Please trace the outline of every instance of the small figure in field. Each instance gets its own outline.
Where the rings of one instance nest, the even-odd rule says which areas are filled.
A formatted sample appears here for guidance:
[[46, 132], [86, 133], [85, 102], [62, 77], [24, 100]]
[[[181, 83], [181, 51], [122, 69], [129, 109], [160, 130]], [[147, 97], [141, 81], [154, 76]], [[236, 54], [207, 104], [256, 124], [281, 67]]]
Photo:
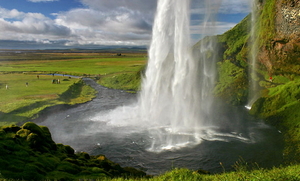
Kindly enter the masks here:
[[8, 85], [6, 83], [6, 91], [8, 89]]
[[28, 87], [28, 82], [25, 83], [26, 87]]
[[271, 75], [269, 78], [270, 83], [271, 82], [273, 82], [273, 79]]
[[57, 80], [57, 84], [60, 84], [60, 80], [58, 78]]
[[56, 81], [54, 78], [52, 81], [52, 83], [53, 85]]
[[37, 75], [37, 79], [39, 79], [39, 75]]

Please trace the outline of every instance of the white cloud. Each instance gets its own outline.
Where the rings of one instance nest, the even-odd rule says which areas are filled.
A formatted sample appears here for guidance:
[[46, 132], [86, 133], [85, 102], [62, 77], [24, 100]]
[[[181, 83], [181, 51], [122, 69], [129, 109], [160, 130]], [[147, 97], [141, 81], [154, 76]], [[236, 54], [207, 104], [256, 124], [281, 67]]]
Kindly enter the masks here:
[[67, 12], [60, 13], [56, 14], [56, 23], [63, 26], [67, 27], [71, 29], [73, 34], [78, 36], [80, 40], [77, 42], [84, 43], [84, 42], [89, 43], [93, 42], [96, 43], [103, 43], [103, 42], [111, 44], [115, 42], [117, 44], [122, 42], [125, 44], [131, 44], [135, 42], [138, 44], [141, 44], [141, 42], [146, 43], [150, 40], [152, 27], [150, 20], [146, 19], [139, 11], [135, 11], [122, 7], [118, 7], [117, 10], [105, 11], [98, 11], [100, 10], [85, 8], [87, 9], [74, 9]]
[[220, 34], [221, 34], [228, 30], [232, 28], [236, 25], [236, 23], [222, 22], [207, 22], [206, 24], [196, 25], [192, 25], [191, 28], [191, 34], [201, 34], [202, 32], [203, 36], [209, 35]]
[[[50, 44], [57, 40], [64, 41], [67, 45], [86, 44], [96, 45], [99, 44], [105, 44], [144, 45], [148, 45], [150, 41], [153, 21], [157, 3], [157, 0], [78, 0], [83, 4], [85, 8], [72, 9], [65, 12], [59, 12], [53, 13], [54, 19], [51, 19], [40, 13], [27, 13], [19, 11], [16, 9], [9, 10], [0, 7], [0, 40], [34, 40], [46, 44]], [[249, 12], [249, 0], [206, 0], [206, 2], [216, 5], [214, 9], [204, 8], [204, 0], [192, 0], [191, 7], [192, 14], [203, 14], [208, 10], [215, 10], [217, 6], [220, 13], [227, 14], [232, 14]], [[206, 25], [209, 32], [214, 32], [218, 34], [222, 33], [235, 25], [235, 23], [217, 22], [214, 27], [209, 21]], [[191, 34], [200, 34], [202, 25], [200, 20], [192, 20]], [[33, 2], [41, 2], [54, 1], [56, 0], [27, 0]]]
[[191, 9], [191, 13], [196, 14], [204, 14], [210, 12], [225, 14], [233, 14], [246, 13], [250, 13], [251, 9], [251, 1], [253, 0], [203, 0], [193, 0], [192, 2]]
[[94, 0], [80, 0], [81, 2], [87, 6], [92, 9], [103, 10], [109, 10], [109, 11], [117, 9], [121, 7], [124, 8], [130, 9], [133, 11], [149, 12], [153, 13], [155, 11], [157, 2], [156, 0], [142, 0], [144, 1], [138, 0]]
[[231, 14], [246, 13], [250, 13], [251, 9], [251, 2], [249, 2], [253, 0], [223, 0], [222, 3], [221, 7], [220, 5], [220, 10], [219, 12], [223, 14]]
[[0, 18], [4, 18], [11, 19], [9, 18], [19, 19], [25, 16], [25, 13], [21, 12], [20, 12], [17, 10], [16, 9], [8, 10], [0, 7]]
[[0, 7], [0, 25], [1, 23], [0, 29], [1, 33], [0, 35], [0, 39], [7, 39], [11, 38], [15, 40], [29, 40], [36, 39], [39, 37], [49, 37], [57, 39], [70, 35], [70, 30], [66, 27], [56, 24], [54, 21], [40, 13], [28, 13], [20, 12], [14, 9], [12, 10], [8, 10]]

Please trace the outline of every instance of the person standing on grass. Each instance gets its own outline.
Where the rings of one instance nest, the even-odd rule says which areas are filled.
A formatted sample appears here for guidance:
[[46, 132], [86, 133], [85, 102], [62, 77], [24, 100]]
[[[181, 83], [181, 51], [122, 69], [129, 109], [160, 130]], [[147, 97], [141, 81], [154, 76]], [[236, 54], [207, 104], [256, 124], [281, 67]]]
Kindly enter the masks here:
[[28, 87], [28, 82], [25, 83], [26, 87]]
[[8, 89], [8, 85], [6, 83], [6, 91]]

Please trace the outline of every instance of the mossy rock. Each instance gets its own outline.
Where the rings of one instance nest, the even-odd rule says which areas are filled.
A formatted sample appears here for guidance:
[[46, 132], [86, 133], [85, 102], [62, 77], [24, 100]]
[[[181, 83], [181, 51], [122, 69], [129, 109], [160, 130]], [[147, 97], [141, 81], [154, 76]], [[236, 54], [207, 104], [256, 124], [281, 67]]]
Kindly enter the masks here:
[[22, 129], [24, 128], [20, 129], [20, 130], [16, 132], [16, 136], [17, 135], [22, 138], [27, 138], [27, 136], [32, 132], [30, 130], [26, 129]]
[[46, 173], [39, 167], [37, 165], [31, 164], [26, 164], [26, 168], [25, 166], [23, 173], [22, 174], [23, 179], [28, 180], [41, 180], [45, 179], [45, 177]]
[[49, 172], [50, 171], [51, 171], [55, 170], [59, 163], [61, 162], [60, 159], [50, 154], [46, 154], [48, 155], [41, 155], [41, 156], [37, 158], [37, 162], [39, 162], [45, 170]]
[[[0, 164], [1, 162], [0, 166], [0, 170], [4, 169], [8, 167], [10, 163], [9, 162], [7, 159], [1, 159], [0, 157]], [[2, 153], [0, 151], [0, 153], [1, 155]], [[1, 147], [0, 149], [1, 150]]]
[[65, 161], [69, 162], [73, 164], [79, 165], [79, 161], [77, 159], [71, 158], [67, 158], [62, 161]]
[[77, 154], [78, 158], [84, 160], [89, 160], [91, 158], [89, 154], [85, 152], [81, 152]]
[[14, 133], [21, 129], [19, 126], [13, 125], [9, 125], [11, 126], [6, 126], [2, 127], [2, 130], [6, 132], [6, 133], [13, 132]]
[[80, 167], [72, 163], [66, 161], [62, 161], [57, 167], [57, 170], [61, 172], [64, 172], [75, 175], [81, 172], [81, 171]]
[[103, 168], [96, 167], [92, 167], [91, 170], [93, 173], [106, 173]]
[[40, 136], [38, 134], [34, 133], [30, 133], [27, 137], [26, 141], [29, 143], [30, 147], [35, 148], [39, 148], [40, 146], [40, 144], [42, 140]]
[[67, 181], [74, 181], [75, 177], [74, 175], [69, 173], [58, 171], [52, 171], [54, 172], [49, 172], [47, 176], [46, 175], [47, 179], [52, 180]]
[[41, 136], [45, 137], [44, 134], [44, 133], [41, 127], [40, 127], [34, 123], [30, 122], [26, 122], [28, 123], [23, 124], [22, 129], [26, 129], [31, 131], [33, 133], [38, 134], [36, 135]]
[[[21, 127], [11, 126], [5, 127], [5, 132], [1, 126], [0, 129], [3, 135], [0, 140], [0, 172], [2, 177], [7, 179], [42, 180], [73, 180], [77, 178], [86, 178], [97, 179], [107, 177], [115, 177], [124, 176], [129, 177], [139, 172], [132, 169], [125, 171], [120, 165], [113, 162], [108, 159], [103, 155], [91, 156], [87, 152], [82, 152], [75, 155], [75, 152], [73, 148], [67, 145], [59, 144], [56, 145], [52, 140], [50, 131], [47, 127], [39, 126], [34, 123], [26, 123]], [[134, 171], [135, 173], [130, 173], [130, 171]]]
[[75, 154], [75, 150], [70, 146], [69, 145], [65, 145], [64, 147], [65, 153], [67, 153], [69, 155], [74, 155]]

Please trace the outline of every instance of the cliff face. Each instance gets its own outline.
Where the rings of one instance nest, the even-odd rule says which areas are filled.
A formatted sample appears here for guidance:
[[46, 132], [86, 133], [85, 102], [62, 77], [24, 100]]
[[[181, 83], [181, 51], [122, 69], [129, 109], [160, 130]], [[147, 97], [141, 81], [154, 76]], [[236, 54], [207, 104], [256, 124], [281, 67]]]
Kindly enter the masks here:
[[[273, 12], [275, 16], [273, 21], [269, 21], [274, 24], [268, 25], [272, 28], [268, 29], [275, 32], [270, 32], [273, 36], [269, 37], [265, 40], [265, 44], [262, 45], [261, 50], [258, 56], [258, 60], [265, 66], [270, 75], [281, 75], [286, 76], [290, 78], [294, 76], [294, 74], [299, 74], [300, 66], [300, 4], [300, 0], [276, 0]], [[266, 6], [271, 5], [266, 1], [261, 3], [262, 11], [265, 11], [267, 7]], [[265, 16], [261, 16], [260, 19], [268, 18]], [[264, 28], [264, 24], [262, 24], [260, 28]], [[260, 38], [264, 39], [266, 37], [262, 36]], [[260, 14], [265, 15], [264, 12]]]
[[[215, 96], [230, 104], [239, 105], [246, 105], [248, 98], [249, 82], [256, 82], [260, 88], [256, 90], [261, 95], [252, 106], [250, 113], [277, 127], [283, 134], [286, 144], [284, 154], [287, 162], [300, 162], [300, 61], [300, 0], [257, 0], [256, 21], [251, 23], [251, 15], [248, 16], [241, 22], [233, 28], [222, 35], [217, 36], [217, 40], [219, 57], [217, 65], [218, 67], [218, 79], [214, 90]], [[257, 48], [257, 62], [254, 69], [250, 62], [250, 53], [253, 48]], [[254, 43], [250, 35], [251, 25], [255, 30], [256, 40]], [[250, 69], [254, 70], [256, 74], [253, 79]], [[194, 48], [198, 48], [200, 43]]]

